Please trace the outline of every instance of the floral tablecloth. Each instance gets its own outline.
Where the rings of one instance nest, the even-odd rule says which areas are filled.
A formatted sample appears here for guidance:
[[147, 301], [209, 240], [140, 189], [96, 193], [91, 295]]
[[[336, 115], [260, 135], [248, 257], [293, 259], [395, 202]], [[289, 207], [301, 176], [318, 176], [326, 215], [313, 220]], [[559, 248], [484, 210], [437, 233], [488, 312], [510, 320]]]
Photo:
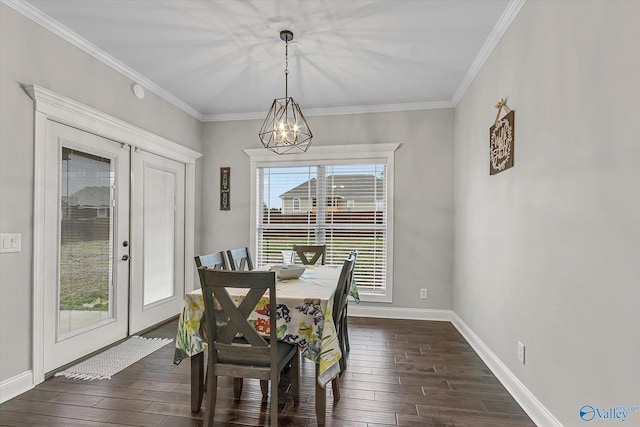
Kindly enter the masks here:
[[[339, 373], [339, 361], [341, 353], [332, 314], [333, 299], [340, 273], [340, 266], [310, 266], [299, 279], [294, 280], [278, 281], [276, 285], [277, 301], [277, 336], [280, 341], [298, 345], [303, 356], [319, 364], [318, 382], [324, 386]], [[178, 363], [185, 358], [195, 355], [205, 350], [207, 345], [203, 335], [204, 326], [200, 324], [204, 313], [204, 300], [200, 289], [185, 294], [183, 311], [179, 317], [174, 363]], [[265, 307], [268, 298], [263, 298], [249, 318], [259, 332], [268, 332], [268, 313]], [[357, 288], [352, 284], [351, 295], [358, 300]], [[239, 289], [236, 298], [242, 299], [243, 295]]]

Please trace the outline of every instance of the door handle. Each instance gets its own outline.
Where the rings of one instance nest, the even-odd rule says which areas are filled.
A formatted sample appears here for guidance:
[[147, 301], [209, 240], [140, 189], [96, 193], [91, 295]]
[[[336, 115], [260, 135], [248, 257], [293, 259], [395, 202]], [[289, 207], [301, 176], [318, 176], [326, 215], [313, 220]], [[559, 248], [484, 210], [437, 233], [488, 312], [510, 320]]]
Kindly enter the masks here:
[[130, 259], [129, 255], [126, 254], [122, 256], [121, 260], [126, 261]]

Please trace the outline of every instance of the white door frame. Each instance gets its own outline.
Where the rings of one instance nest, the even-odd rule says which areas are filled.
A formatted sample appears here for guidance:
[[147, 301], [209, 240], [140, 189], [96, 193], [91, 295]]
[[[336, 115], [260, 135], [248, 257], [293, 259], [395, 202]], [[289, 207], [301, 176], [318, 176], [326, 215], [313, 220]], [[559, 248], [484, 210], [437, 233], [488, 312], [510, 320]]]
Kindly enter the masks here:
[[51, 251], [50, 243], [45, 241], [45, 169], [46, 125], [48, 119], [74, 127], [181, 162], [185, 164], [185, 268], [185, 292], [192, 290], [194, 282], [193, 268], [186, 268], [191, 265], [194, 254], [195, 204], [195, 162], [202, 154], [96, 110], [37, 85], [24, 86], [24, 89], [34, 101], [34, 226], [33, 257], [33, 325], [32, 384], [36, 385], [44, 381], [44, 297], [45, 263], [47, 251]]

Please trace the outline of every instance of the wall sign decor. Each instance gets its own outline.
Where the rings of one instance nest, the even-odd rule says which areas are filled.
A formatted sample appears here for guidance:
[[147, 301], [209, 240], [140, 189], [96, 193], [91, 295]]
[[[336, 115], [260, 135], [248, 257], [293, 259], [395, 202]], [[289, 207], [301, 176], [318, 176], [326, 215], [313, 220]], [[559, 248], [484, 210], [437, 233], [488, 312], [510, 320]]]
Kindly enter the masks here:
[[226, 211], [230, 211], [230, 167], [220, 167], [220, 210]]
[[[494, 175], [512, 167], [514, 163], [514, 141], [515, 137], [514, 128], [514, 111], [507, 106], [504, 99], [501, 99], [495, 106], [498, 110], [494, 124], [490, 129], [490, 175]], [[500, 115], [503, 108], [506, 110], [507, 114], [500, 119]]]

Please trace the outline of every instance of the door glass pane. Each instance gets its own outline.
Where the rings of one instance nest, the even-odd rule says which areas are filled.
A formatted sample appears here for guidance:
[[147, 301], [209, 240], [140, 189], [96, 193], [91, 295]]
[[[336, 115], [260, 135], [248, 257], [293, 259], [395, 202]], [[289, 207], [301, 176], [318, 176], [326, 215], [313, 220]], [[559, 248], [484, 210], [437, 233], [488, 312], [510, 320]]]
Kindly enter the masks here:
[[156, 302], [174, 295], [174, 276], [175, 220], [174, 198], [175, 192], [175, 174], [146, 166], [144, 173], [144, 262], [144, 286], [144, 306]]
[[68, 148], [62, 148], [61, 173], [60, 274], [58, 321], [58, 335], [64, 335], [76, 330], [85, 329], [95, 323], [112, 317], [112, 308], [113, 237], [112, 188], [113, 166], [111, 160]]

